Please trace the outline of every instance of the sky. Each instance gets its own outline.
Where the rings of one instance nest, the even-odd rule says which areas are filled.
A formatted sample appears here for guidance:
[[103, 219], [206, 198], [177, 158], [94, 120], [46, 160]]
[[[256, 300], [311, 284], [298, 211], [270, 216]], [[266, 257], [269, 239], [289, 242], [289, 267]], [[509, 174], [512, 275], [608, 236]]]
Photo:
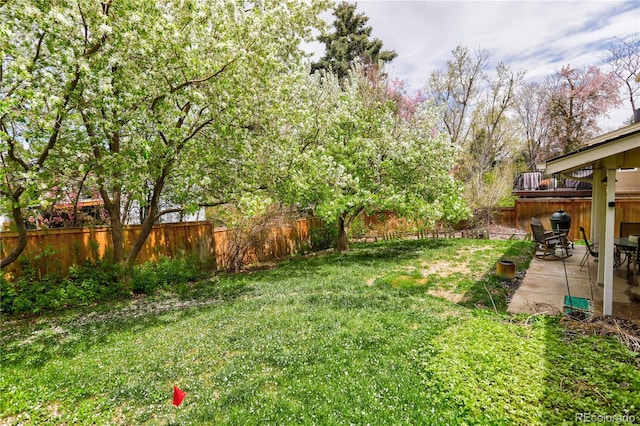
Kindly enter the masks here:
[[[526, 80], [539, 80], [567, 65], [574, 67], [594, 65], [609, 70], [603, 62], [609, 44], [613, 39], [640, 34], [640, 0], [624, 1], [586, 0], [566, 1], [469, 1], [450, 0], [446, 1], [390, 1], [359, 0], [356, 11], [369, 17], [368, 25], [373, 28], [372, 37], [382, 40], [384, 50], [395, 50], [398, 55], [392, 62], [388, 71], [392, 77], [405, 80], [413, 91], [422, 88], [432, 71], [445, 68], [452, 51], [459, 45], [474, 50], [479, 48], [489, 51], [492, 66], [502, 61], [516, 71], [526, 70]], [[632, 113], [628, 99], [621, 107], [610, 113], [611, 117], [600, 122], [603, 131], [613, 130], [621, 126]], [[323, 53], [324, 46], [318, 45], [310, 49], [316, 53], [315, 60]], [[331, 23], [334, 18], [329, 12], [325, 19]]]

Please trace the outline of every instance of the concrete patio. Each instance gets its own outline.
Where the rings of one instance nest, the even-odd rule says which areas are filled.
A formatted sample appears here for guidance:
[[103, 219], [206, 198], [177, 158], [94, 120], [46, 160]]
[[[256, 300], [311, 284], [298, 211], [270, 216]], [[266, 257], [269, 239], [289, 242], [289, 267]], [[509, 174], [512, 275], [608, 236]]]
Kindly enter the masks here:
[[[603, 294], [603, 287], [596, 285], [597, 271], [597, 265], [591, 258], [581, 272], [579, 265], [587, 248], [577, 244], [570, 252], [571, 256], [564, 259], [543, 260], [538, 258], [533, 259], [521, 285], [513, 296], [507, 310], [512, 313], [540, 313], [557, 314], [563, 312], [564, 298], [568, 293], [567, 282], [571, 296], [592, 299], [592, 303], [594, 316], [602, 316]], [[613, 316], [630, 320], [640, 323], [640, 285], [632, 285], [632, 278], [627, 278], [627, 270], [625, 265], [614, 271], [613, 300]]]

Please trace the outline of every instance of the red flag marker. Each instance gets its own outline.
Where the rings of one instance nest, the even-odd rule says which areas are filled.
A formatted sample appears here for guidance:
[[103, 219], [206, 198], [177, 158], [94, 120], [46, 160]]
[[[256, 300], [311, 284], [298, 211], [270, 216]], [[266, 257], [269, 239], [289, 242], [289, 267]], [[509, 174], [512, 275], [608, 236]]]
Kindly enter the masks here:
[[185, 392], [178, 388], [179, 387], [174, 386], [173, 389], [174, 389], [173, 398], [173, 405], [178, 406], [180, 406], [183, 401], [186, 394]]

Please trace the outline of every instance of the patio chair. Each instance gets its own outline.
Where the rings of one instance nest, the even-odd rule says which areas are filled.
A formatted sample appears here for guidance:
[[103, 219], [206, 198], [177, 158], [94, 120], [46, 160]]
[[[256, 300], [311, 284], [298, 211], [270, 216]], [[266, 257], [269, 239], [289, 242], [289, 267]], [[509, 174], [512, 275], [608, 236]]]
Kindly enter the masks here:
[[537, 217], [531, 217], [531, 224], [534, 224], [541, 227], [542, 231], [544, 236], [547, 237], [555, 235], [556, 234], [552, 231], [547, 231], [544, 227], [540, 221]]
[[582, 271], [583, 267], [588, 261], [589, 256], [593, 257], [595, 261], [598, 257], [598, 251], [596, 247], [590, 243], [587, 237], [585, 232], [584, 227], [580, 226], [580, 231], [586, 246], [587, 250], [581, 261], [580, 266], [580, 271]]
[[[543, 227], [537, 218], [531, 217], [531, 227], [533, 236], [536, 243], [536, 252], [542, 251], [542, 254], [536, 253], [536, 257], [546, 260], [549, 255], [556, 257], [563, 258], [570, 256], [568, 252], [566, 237], [563, 235], [558, 235], [552, 232], [545, 232]], [[565, 255], [557, 256], [556, 251], [557, 247], [561, 249], [561, 254], [564, 249]]]
[[568, 257], [568, 250], [569, 248], [573, 249], [573, 241], [570, 237], [567, 232], [563, 232], [559, 230], [557, 231], [551, 230], [547, 231], [544, 226], [537, 217], [531, 217], [531, 222], [540, 225], [540, 226], [545, 237], [560, 236], [565, 247], [565, 250]]

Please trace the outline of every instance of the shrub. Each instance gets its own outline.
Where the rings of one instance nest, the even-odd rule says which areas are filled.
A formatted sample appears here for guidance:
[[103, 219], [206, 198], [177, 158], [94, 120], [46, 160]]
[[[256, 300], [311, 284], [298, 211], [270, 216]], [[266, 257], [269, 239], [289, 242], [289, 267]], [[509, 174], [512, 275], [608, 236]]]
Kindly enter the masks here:
[[11, 281], [0, 278], [0, 312], [10, 314], [35, 314], [45, 311], [56, 311], [73, 307], [88, 306], [97, 302], [116, 299], [130, 296], [129, 288], [138, 293], [152, 293], [160, 289], [173, 288], [177, 285], [196, 280], [201, 277], [204, 266], [195, 255], [172, 259], [164, 256], [157, 262], [148, 262], [134, 267], [129, 273], [127, 287], [122, 283], [119, 266], [103, 260], [93, 262], [89, 261], [81, 265], [75, 265], [69, 268], [67, 278], [62, 278], [54, 273], [40, 277], [27, 261], [23, 263], [23, 274]]
[[[260, 208], [249, 208], [244, 212], [238, 205], [235, 209], [236, 214], [230, 218], [226, 218], [225, 222], [227, 229], [221, 257], [225, 269], [230, 272], [239, 272], [249, 264], [261, 258], [261, 252], [265, 245], [269, 245], [271, 241], [268, 237], [271, 232], [279, 228], [292, 224], [297, 217], [296, 213], [277, 204], [271, 204]], [[227, 215], [235, 210], [227, 208]], [[269, 255], [278, 254], [277, 250]], [[286, 253], [278, 253], [283, 256]]]
[[34, 314], [44, 311], [55, 311], [73, 307], [86, 306], [96, 302], [122, 297], [126, 294], [118, 281], [118, 271], [117, 266], [104, 261], [97, 261], [71, 266], [68, 277], [62, 278], [56, 274], [48, 274], [40, 278], [36, 276], [35, 270], [26, 263], [23, 267], [23, 274], [12, 281], [8, 281], [3, 278], [0, 283], [0, 312], [13, 314], [28, 313]]
[[177, 285], [196, 280], [202, 276], [203, 265], [196, 255], [171, 259], [171, 258], [163, 256], [158, 262], [146, 262], [133, 268], [130, 274], [132, 289], [135, 293], [145, 293], [149, 294], [161, 289], [167, 289]]
[[322, 250], [334, 247], [337, 245], [337, 238], [338, 234], [337, 225], [334, 223], [328, 223], [323, 221], [319, 225], [311, 227], [309, 231], [311, 250], [316, 251]]

